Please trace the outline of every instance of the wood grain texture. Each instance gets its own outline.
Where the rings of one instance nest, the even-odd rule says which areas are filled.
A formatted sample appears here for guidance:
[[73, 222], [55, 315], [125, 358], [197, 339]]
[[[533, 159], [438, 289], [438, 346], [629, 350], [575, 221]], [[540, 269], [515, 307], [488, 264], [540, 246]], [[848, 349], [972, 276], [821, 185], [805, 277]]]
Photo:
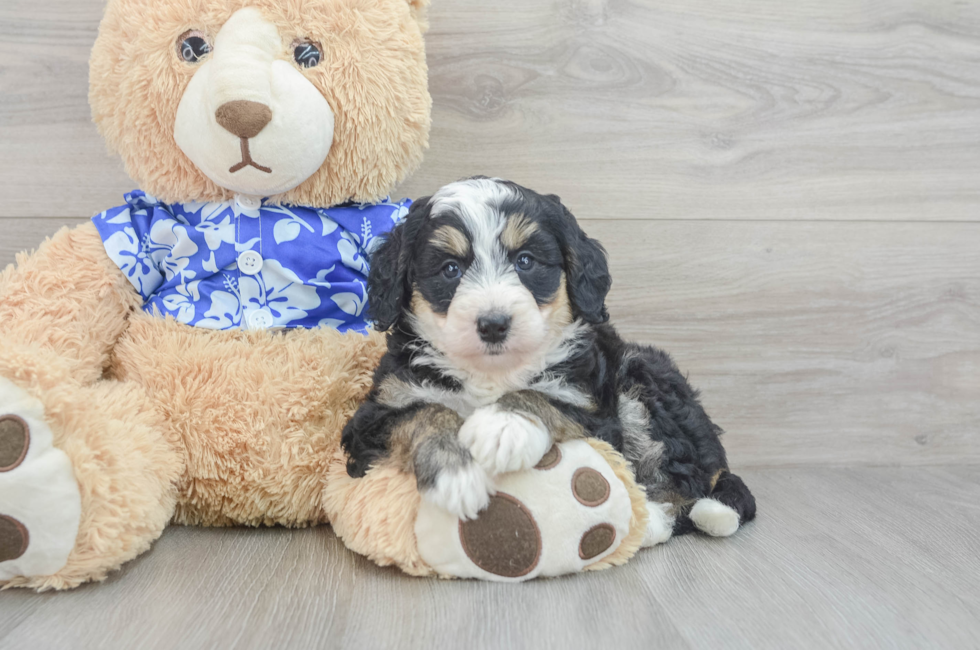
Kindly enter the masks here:
[[921, 224], [748, 222], [585, 222], [589, 233], [600, 238], [611, 253], [613, 284], [609, 310], [625, 336], [666, 348], [700, 389], [709, 412], [729, 434], [724, 442], [735, 462], [749, 465], [974, 463], [980, 459], [980, 223]]
[[293, 531], [278, 529], [169, 529], [151, 551], [103, 583], [60, 594], [34, 594], [17, 590], [0, 593], [0, 647], [5, 648], [265, 648], [544, 648], [783, 649], [790, 648], [974, 648], [980, 641], [980, 547], [975, 532], [980, 526], [978, 467], [962, 468], [773, 469], [741, 472], [760, 500], [760, 518], [727, 540], [688, 536], [642, 552], [627, 566], [607, 571], [515, 585], [418, 579], [377, 567], [345, 550], [328, 528]]
[[[560, 196], [610, 251], [614, 282], [609, 309], [624, 335], [668, 349], [701, 390], [710, 413], [725, 429], [730, 459], [760, 501], [760, 518], [728, 541], [689, 536], [644, 552], [623, 568], [515, 586], [413, 579], [353, 556], [328, 529], [169, 529], [156, 546], [104, 583], [61, 594], [0, 591], [0, 648], [534, 648], [977, 648], [980, 637], [980, 327], [980, 4], [955, 0], [815, 0], [785, 1], [511, 0], [434, 0], [428, 42], [434, 125], [427, 161], [396, 194], [419, 197], [462, 175], [499, 175]], [[87, 103], [87, 59], [105, 0], [3, 0], [0, 4], [0, 268], [60, 228], [116, 204], [133, 185], [92, 126]]]
[[[980, 5], [970, 2], [919, 0], [861, 3], [850, 0], [779, 2], [559, 0], [552, 2], [500, 1], [491, 12], [480, 1], [434, 1], [428, 45], [435, 109], [431, 149], [421, 170], [398, 192], [416, 197], [460, 176], [478, 173], [502, 176], [563, 196], [594, 218], [703, 219], [976, 220], [980, 186]], [[118, 161], [108, 156], [88, 114], [86, 60], [97, 29], [102, 0], [51, 0], [42, 7], [27, 0], [4, 0], [0, 14], [0, 216], [87, 216], [118, 203], [120, 194], [132, 187]]]
[[[667, 349], [703, 394], [703, 401], [717, 423], [727, 430], [725, 444], [733, 463], [747, 466], [980, 463], [980, 223], [711, 222], [582, 220], [583, 227], [608, 247], [614, 283], [609, 302], [612, 319], [625, 337]], [[11, 250], [31, 247], [63, 224], [57, 220], [6, 219], [13, 245], [0, 244], [0, 266], [13, 260]]]

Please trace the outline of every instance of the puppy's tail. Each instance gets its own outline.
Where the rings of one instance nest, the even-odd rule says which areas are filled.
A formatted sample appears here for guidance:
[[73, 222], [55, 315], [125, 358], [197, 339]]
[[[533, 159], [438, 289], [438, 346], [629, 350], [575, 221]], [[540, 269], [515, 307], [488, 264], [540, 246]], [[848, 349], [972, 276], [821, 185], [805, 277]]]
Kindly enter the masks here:
[[709, 496], [699, 499], [683, 514], [676, 519], [674, 527], [674, 535], [690, 532], [695, 529], [712, 536], [723, 537], [731, 535], [743, 524], [754, 519], [756, 515], [756, 503], [754, 497], [740, 477], [726, 471], [719, 478]]

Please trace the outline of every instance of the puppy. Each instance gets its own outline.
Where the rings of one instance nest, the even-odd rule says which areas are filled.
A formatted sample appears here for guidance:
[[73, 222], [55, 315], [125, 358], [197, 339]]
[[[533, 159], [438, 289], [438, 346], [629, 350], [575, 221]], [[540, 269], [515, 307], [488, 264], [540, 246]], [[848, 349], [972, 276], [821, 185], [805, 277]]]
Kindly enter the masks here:
[[422, 496], [464, 519], [475, 517], [488, 502], [497, 474], [534, 467], [555, 441], [591, 436], [607, 441], [627, 458], [647, 495], [650, 518], [644, 542], [648, 546], [695, 528], [713, 536], [727, 536], [755, 516], [755, 500], [739, 477], [729, 472], [718, 428], [705, 413], [695, 392], [664, 351], [623, 341], [608, 321], [605, 299], [611, 285], [604, 248], [585, 234], [557, 196], [544, 196], [510, 182], [479, 177], [454, 183], [415, 203], [406, 218], [374, 253], [368, 283], [371, 315], [378, 330], [389, 331], [387, 354], [380, 361], [369, 396], [344, 429], [342, 441], [351, 477], [360, 477], [375, 463], [393, 463], [415, 474]]

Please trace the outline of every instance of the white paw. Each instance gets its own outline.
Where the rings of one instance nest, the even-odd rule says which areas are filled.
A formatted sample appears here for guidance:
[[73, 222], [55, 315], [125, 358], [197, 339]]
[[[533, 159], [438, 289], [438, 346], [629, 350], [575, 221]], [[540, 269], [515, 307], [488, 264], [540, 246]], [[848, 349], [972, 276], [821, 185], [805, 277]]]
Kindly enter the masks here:
[[437, 478], [435, 486], [422, 492], [423, 499], [447, 511], [455, 517], [465, 520], [475, 519], [480, 511], [488, 505], [491, 494], [496, 493], [493, 484], [482, 467], [478, 463], [471, 462], [459, 468], [442, 471]]
[[702, 498], [697, 501], [689, 513], [689, 517], [697, 528], [706, 534], [717, 537], [727, 537], [736, 532], [739, 526], [739, 516], [735, 510], [714, 499], [708, 498]]
[[500, 410], [494, 405], [477, 409], [464, 423], [458, 434], [460, 442], [469, 449], [475, 460], [492, 476], [514, 471], [533, 468], [553, 444], [549, 433], [540, 421], [529, 419], [526, 415]]
[[75, 543], [81, 516], [80, 494], [71, 463], [65, 453], [53, 446], [53, 434], [45, 419], [42, 405], [24, 391], [6, 379], [0, 378], [0, 582], [19, 576], [31, 577], [55, 573], [64, 566]]
[[668, 513], [671, 504], [648, 501], [647, 506], [649, 514], [646, 530], [643, 539], [641, 543], [641, 547], [648, 547], [663, 543], [669, 540], [672, 535], [675, 518]]

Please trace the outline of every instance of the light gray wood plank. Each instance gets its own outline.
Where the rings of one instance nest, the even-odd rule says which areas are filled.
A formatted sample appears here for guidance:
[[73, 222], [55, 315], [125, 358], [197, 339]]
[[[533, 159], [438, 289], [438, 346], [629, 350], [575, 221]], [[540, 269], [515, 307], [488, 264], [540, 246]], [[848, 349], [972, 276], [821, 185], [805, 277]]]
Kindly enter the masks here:
[[280, 529], [238, 530], [172, 528], [150, 551], [104, 583], [65, 593], [39, 594], [15, 590], [0, 593], [0, 610], [21, 612], [17, 625], [0, 623], [0, 648], [148, 648], [442, 648], [709, 648], [973, 648], [980, 639], [980, 549], [975, 532], [980, 526], [978, 467], [772, 469], [741, 472], [760, 502], [760, 518], [727, 540], [687, 536], [639, 553], [627, 566], [607, 571], [516, 585], [418, 579], [377, 567], [347, 551], [327, 528], [293, 531]]
[[[541, 3], [505, 0], [488, 13], [484, 3], [469, 0], [433, 3], [428, 41], [434, 109], [433, 144], [422, 169], [398, 192], [416, 197], [460, 176], [478, 173], [502, 176], [563, 196], [594, 218], [687, 219], [976, 220], [980, 195], [980, 5], [968, 2], [909, 0], [867, 4], [848, 0], [808, 0], [792, 3], [720, 2], [575, 0]], [[87, 216], [117, 203], [122, 192], [132, 188], [118, 161], [108, 157], [89, 117], [86, 96], [87, 56], [96, 32], [102, 0], [56, 0], [43, 4], [10, 0], [0, 10], [0, 216]]]
[[[599, 647], [644, 650], [651, 647], [685, 649], [691, 647], [679, 633], [674, 622], [655, 602], [654, 592], [636, 572], [628, 569], [621, 572], [596, 572], [571, 577], [528, 582], [518, 587], [472, 581], [457, 582], [414, 580], [393, 572], [383, 572], [369, 579], [359, 579], [351, 596], [351, 615], [342, 644], [343, 648], [415, 648], [430, 647], [463, 648], [476, 647], [518, 649]], [[371, 612], [366, 617], [353, 612]]]
[[[827, 464], [980, 464], [980, 246], [980, 223], [650, 222], [583, 220], [583, 227], [608, 248], [614, 282], [609, 301], [612, 318], [625, 337], [666, 348], [703, 394], [703, 400], [715, 420], [728, 431], [724, 444], [736, 464], [756, 466]], [[59, 224], [44, 220], [0, 220], [19, 247], [33, 247]], [[13, 260], [6, 237], [0, 247], [0, 266]]]
[[653, 551], [661, 561], [647, 564], [642, 576], [656, 590], [658, 601], [692, 647], [761, 649], [802, 648], [971, 648], [980, 640], [978, 588], [972, 577], [979, 571], [976, 536], [969, 530], [980, 522], [980, 510], [944, 507], [953, 492], [974, 503], [980, 492], [976, 468], [948, 470], [942, 467], [901, 470], [888, 468], [780, 470], [744, 473], [760, 504], [760, 520], [729, 540], [683, 539], [684, 551], [667, 546]]
[[735, 463], [752, 465], [980, 463], [980, 230], [980, 224], [779, 223], [753, 222], [660, 222], [603, 224], [584, 222], [589, 233], [600, 238], [610, 252], [613, 281], [609, 310], [625, 336], [666, 348], [702, 393], [708, 411], [728, 433], [725, 443]]
[[342, 635], [356, 563], [364, 560], [347, 551], [327, 527], [302, 530], [268, 529], [186, 529], [175, 526], [150, 551], [102, 584], [89, 584], [71, 592], [34, 594], [17, 590], [0, 593], [0, 604], [32, 604], [31, 617], [5, 632], [0, 627], [0, 647], [16, 647], [23, 642], [38, 648], [97, 646], [105, 639], [115, 647], [137, 649], [174, 647], [193, 648], [236, 647], [262, 648], [283, 647], [338, 647], [336, 640]]

